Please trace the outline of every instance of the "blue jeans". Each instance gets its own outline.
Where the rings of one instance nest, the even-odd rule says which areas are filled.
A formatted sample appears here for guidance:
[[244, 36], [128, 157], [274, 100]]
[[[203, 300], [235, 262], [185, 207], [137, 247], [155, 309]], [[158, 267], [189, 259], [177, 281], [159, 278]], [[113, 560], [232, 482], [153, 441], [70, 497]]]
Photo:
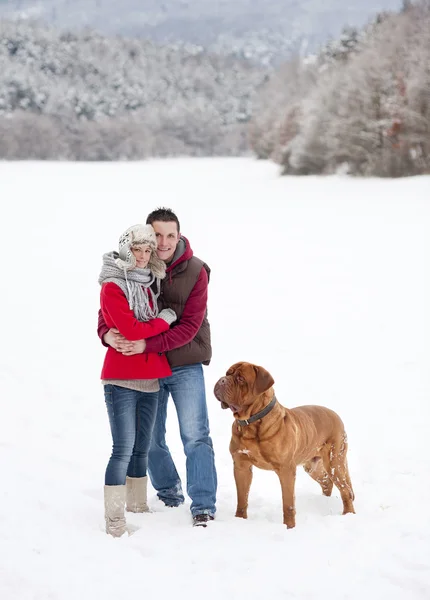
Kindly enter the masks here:
[[214, 516], [216, 499], [217, 479], [212, 441], [210, 437], [204, 377], [201, 363], [172, 368], [172, 376], [160, 380], [160, 388], [157, 414], [149, 454], [149, 465], [148, 469], [152, 484], [158, 493], [158, 497], [170, 506], [177, 506], [184, 502], [181, 481], [165, 439], [168, 396], [171, 394], [177, 413], [181, 437], [186, 457], [187, 492], [192, 501], [191, 506], [192, 515], [205, 513]]
[[105, 474], [105, 485], [125, 485], [127, 476], [132, 477], [143, 477], [147, 475], [148, 459], [148, 452], [157, 410], [158, 392], [150, 393], [141, 392], [109, 384], [104, 386], [104, 392], [111, 430], [113, 443], [112, 453]]

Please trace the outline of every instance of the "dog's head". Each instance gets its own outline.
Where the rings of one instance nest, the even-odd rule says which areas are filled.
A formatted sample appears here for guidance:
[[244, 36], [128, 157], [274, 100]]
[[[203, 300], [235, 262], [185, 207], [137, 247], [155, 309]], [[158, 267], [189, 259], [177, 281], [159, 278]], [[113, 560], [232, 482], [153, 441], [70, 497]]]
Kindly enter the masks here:
[[246, 362], [238, 362], [231, 366], [227, 371], [225, 376], [220, 378], [215, 385], [214, 390], [214, 395], [221, 403], [221, 407], [224, 409], [230, 408], [235, 414], [239, 414], [252, 405], [259, 396], [271, 388], [274, 383], [274, 379], [268, 371], [262, 367]]

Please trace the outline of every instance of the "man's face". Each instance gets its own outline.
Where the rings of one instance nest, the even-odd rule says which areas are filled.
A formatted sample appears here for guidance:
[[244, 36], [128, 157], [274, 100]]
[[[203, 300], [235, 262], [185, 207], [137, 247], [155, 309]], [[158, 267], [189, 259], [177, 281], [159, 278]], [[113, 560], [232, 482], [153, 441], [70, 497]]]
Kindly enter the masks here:
[[157, 254], [159, 258], [166, 262], [169, 262], [173, 256], [180, 238], [180, 234], [177, 229], [177, 224], [173, 221], [166, 222], [160, 221], [154, 221], [152, 224], [156, 234], [157, 244]]

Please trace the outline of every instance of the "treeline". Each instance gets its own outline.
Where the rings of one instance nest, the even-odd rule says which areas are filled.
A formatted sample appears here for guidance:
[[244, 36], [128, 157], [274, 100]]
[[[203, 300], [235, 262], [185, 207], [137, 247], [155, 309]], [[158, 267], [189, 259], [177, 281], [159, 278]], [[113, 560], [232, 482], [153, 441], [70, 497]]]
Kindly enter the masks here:
[[194, 46], [174, 45], [159, 46], [148, 41], [118, 37], [105, 37], [90, 31], [79, 33], [62, 32], [28, 21], [17, 22], [0, 20], [0, 159], [121, 160], [137, 159], [158, 156], [193, 155], [239, 155], [248, 151], [247, 130], [254, 98], [260, 86], [267, 78], [267, 71], [246, 61], [212, 54]]
[[326, 174], [339, 172], [365, 176], [406, 176], [430, 172], [430, 0], [405, 2], [400, 14], [384, 13], [362, 30], [346, 29], [341, 38], [326, 45], [318, 55], [290, 61], [275, 71], [229, 56], [213, 54], [199, 47], [181, 44], [160, 46], [144, 40], [102, 36], [91, 31], [78, 33], [64, 32], [27, 21], [15, 22], [0, 19], [0, 159], [99, 160], [129, 160], [170, 156], [236, 156], [254, 152], [258, 157], [277, 161], [286, 175]]
[[250, 127], [250, 143], [258, 158], [271, 159], [282, 165], [284, 173], [296, 175], [342, 173], [366, 176], [396, 177], [430, 173], [430, 0], [414, 3], [405, 1], [400, 14], [382, 14], [370, 25], [361, 31], [345, 30], [341, 39], [328, 45], [313, 59], [291, 61], [275, 72], [259, 94]]

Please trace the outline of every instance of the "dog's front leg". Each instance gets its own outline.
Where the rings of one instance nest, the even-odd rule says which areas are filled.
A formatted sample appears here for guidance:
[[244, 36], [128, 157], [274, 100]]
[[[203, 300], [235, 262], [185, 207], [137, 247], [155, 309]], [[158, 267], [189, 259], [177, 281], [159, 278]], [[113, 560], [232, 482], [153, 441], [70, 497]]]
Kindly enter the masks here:
[[248, 497], [253, 475], [252, 470], [252, 463], [243, 455], [236, 452], [233, 457], [234, 465], [234, 475], [237, 492], [237, 508], [235, 516], [241, 518], [247, 519]]
[[282, 466], [277, 472], [281, 483], [283, 504], [283, 521], [287, 528], [295, 528], [295, 489], [296, 469], [296, 465], [288, 465], [286, 466]]

